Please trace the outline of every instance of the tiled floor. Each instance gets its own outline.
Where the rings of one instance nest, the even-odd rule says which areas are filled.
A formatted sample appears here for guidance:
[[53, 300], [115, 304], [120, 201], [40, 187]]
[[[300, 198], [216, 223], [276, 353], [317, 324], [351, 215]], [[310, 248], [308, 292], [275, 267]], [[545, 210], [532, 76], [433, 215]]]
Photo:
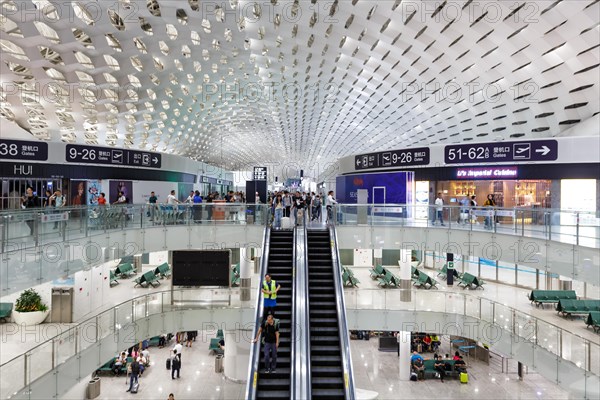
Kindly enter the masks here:
[[[468, 359], [469, 384], [462, 384], [455, 378], [447, 378], [443, 384], [439, 379], [432, 378], [416, 382], [398, 380], [399, 360], [396, 352], [384, 352], [378, 351], [378, 338], [372, 338], [368, 341], [358, 340], [351, 341], [351, 346], [355, 384], [357, 388], [378, 392], [380, 399], [473, 399], [569, 399], [569, 394], [553, 383], [533, 372], [525, 375], [524, 380], [520, 381], [516, 373], [516, 363], [509, 362], [509, 373], [502, 373], [501, 364], [493, 358], [489, 366], [480, 361]], [[449, 346], [445, 341], [442, 345], [442, 352], [448, 352]], [[433, 354], [423, 354], [427, 358], [431, 358]]]
[[[209, 354], [208, 349], [211, 337], [200, 333], [196, 341], [191, 348], [183, 347], [182, 358], [181, 377], [175, 380], [171, 379], [171, 371], [166, 369], [165, 362], [174, 343], [171, 341], [170, 345], [162, 349], [155, 347], [150, 348], [151, 365], [139, 380], [139, 391], [136, 395], [127, 392], [129, 381], [124, 377], [102, 376], [100, 400], [135, 399], [167, 399], [169, 393], [173, 393], [176, 399], [244, 399], [246, 385], [232, 382], [224, 378], [224, 373], [215, 373], [215, 355]], [[82, 400], [83, 387], [78, 390], [71, 390], [62, 400]], [[225, 362], [229, 361], [225, 356]]]

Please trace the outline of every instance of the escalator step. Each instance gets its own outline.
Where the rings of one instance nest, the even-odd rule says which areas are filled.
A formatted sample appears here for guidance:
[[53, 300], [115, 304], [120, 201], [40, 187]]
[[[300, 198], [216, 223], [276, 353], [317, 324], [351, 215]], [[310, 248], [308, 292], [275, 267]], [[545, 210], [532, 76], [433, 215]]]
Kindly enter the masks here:
[[338, 343], [338, 345], [331, 346], [321, 345], [317, 342], [318, 343], [312, 343], [311, 341], [311, 355], [314, 351], [316, 354], [323, 355], [334, 355], [338, 354], [338, 356], [341, 352], [341, 349]]
[[314, 365], [312, 366], [311, 367], [311, 372], [313, 377], [320, 376], [318, 377], [322, 377], [329, 376], [327, 377], [336, 376], [342, 376], [343, 372], [341, 365], [339, 366], [318, 366]]
[[313, 385], [322, 388], [343, 388], [344, 382], [343, 377], [322, 377], [313, 375], [311, 382]]
[[312, 392], [312, 399], [343, 399], [345, 398], [345, 394], [343, 389], [313, 389]]
[[323, 366], [328, 365], [337, 366], [341, 366], [341, 356], [337, 355], [338, 356], [328, 355], [312, 355], [311, 353], [311, 365], [318, 365]]
[[259, 399], [282, 399], [289, 400], [290, 398], [290, 391], [288, 390], [286, 391], [257, 391], [256, 398]]

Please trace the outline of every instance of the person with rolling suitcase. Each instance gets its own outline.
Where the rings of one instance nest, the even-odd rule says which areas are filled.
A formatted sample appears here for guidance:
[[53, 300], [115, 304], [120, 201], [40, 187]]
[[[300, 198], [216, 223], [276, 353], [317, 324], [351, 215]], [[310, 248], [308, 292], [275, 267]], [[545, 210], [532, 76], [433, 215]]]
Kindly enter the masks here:
[[175, 373], [177, 373], [177, 378], [179, 379], [180, 378], [180, 374], [181, 362], [177, 352], [177, 350], [173, 350], [173, 355], [170, 360], [171, 360], [171, 373], [172, 379], [175, 379]]
[[171, 370], [171, 363], [172, 359], [170, 356], [166, 361], [166, 368], [167, 370]]

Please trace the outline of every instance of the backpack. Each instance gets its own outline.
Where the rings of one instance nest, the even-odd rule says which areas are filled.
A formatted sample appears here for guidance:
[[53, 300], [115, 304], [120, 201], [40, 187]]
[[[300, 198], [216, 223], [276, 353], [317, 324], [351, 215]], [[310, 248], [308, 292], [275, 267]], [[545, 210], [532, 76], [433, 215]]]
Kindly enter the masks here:
[[418, 377], [416, 373], [414, 372], [412, 372], [410, 378], [411, 381], [417, 381], [418, 379]]

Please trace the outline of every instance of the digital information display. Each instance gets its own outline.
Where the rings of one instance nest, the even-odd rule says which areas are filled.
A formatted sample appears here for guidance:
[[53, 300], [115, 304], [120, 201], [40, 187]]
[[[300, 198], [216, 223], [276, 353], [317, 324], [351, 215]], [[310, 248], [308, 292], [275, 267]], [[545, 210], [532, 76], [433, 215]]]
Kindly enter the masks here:
[[161, 154], [132, 150], [90, 146], [70, 144], [66, 146], [66, 162], [109, 165], [142, 167], [155, 168], [161, 168]]
[[386, 151], [375, 153], [364, 154], [355, 156], [355, 169], [360, 170], [380, 168], [391, 167], [399, 167], [423, 165], [429, 164], [430, 158], [430, 149], [425, 147], [422, 148], [406, 149]]

